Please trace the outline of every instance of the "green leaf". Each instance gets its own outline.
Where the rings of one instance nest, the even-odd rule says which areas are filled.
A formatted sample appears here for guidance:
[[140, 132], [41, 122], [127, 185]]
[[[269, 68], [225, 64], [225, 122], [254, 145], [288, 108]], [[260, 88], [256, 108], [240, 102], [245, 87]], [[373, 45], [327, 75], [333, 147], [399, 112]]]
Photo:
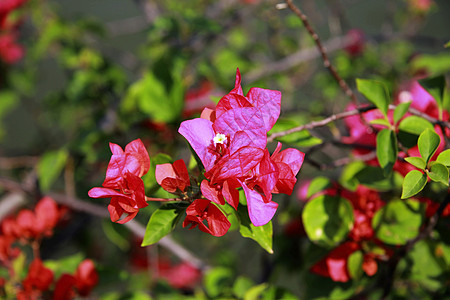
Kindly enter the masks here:
[[385, 191], [393, 189], [401, 185], [403, 180], [403, 178], [399, 173], [395, 172], [391, 172], [389, 176], [384, 175], [384, 170], [378, 167], [369, 166], [365, 166], [354, 175], [354, 180], [360, 184], [381, 191]]
[[386, 117], [387, 113], [389, 104], [389, 98], [386, 87], [382, 82], [371, 80], [361, 79], [357, 79], [356, 82], [358, 91], [360, 92], [379, 109]]
[[406, 147], [409, 148], [413, 147], [417, 145], [418, 136], [426, 129], [434, 129], [433, 125], [428, 121], [420, 117], [416, 116], [408, 116], [399, 123], [398, 128], [399, 129], [398, 134], [399, 141]]
[[68, 156], [68, 152], [64, 149], [59, 149], [61, 150], [47, 152], [42, 156], [37, 166], [37, 171], [39, 179], [39, 183], [41, 190], [45, 192], [49, 190], [51, 186], [58, 177], [63, 169], [66, 163]]
[[433, 245], [425, 240], [418, 241], [408, 253], [407, 259], [411, 262], [410, 274], [409, 277], [414, 283], [424, 287], [429, 290], [436, 292], [446, 284], [440, 278], [445, 275], [445, 265], [436, 255], [437, 251]]
[[208, 295], [212, 298], [216, 298], [228, 288], [232, 283], [232, 272], [230, 269], [223, 267], [217, 267], [211, 269], [207, 271], [203, 279], [205, 289]]
[[233, 292], [235, 296], [241, 299], [244, 298], [245, 293], [253, 286], [254, 286], [254, 282], [250, 279], [246, 277], [242, 276], [239, 276], [236, 280], [233, 285]]
[[354, 177], [357, 174], [365, 168], [366, 166], [363, 162], [359, 161], [355, 161], [345, 166], [343, 170], [339, 179], [340, 184], [344, 187], [349, 190], [355, 191], [359, 183], [358, 179]]
[[448, 168], [444, 165], [440, 163], [436, 162], [433, 162], [429, 171], [427, 171], [427, 174], [430, 179], [436, 182], [438, 182], [442, 183], [447, 186], [449, 185], [449, 172]]
[[410, 199], [404, 200], [397, 199], [392, 201], [375, 213], [374, 217], [372, 220], [372, 228], [376, 228], [376, 236], [382, 241], [388, 244], [397, 245], [403, 245], [407, 243], [407, 241], [417, 236], [423, 219], [424, 213], [423, 205], [419, 201]]
[[394, 123], [396, 123], [403, 117], [410, 107], [411, 101], [407, 102], [400, 103], [394, 110], [394, 114], [393, 116], [394, 120]]
[[370, 121], [369, 123], [375, 125], [380, 125], [385, 126], [389, 128], [391, 125], [388, 120], [382, 118], [380, 119], [375, 119]]
[[151, 245], [157, 242], [162, 238], [171, 232], [175, 227], [177, 223], [182, 215], [182, 213], [186, 207], [184, 204], [178, 203], [170, 203], [163, 205], [153, 213], [147, 225], [143, 241], [141, 246], [146, 246]]
[[427, 164], [437, 149], [440, 143], [440, 139], [439, 135], [433, 130], [427, 129], [419, 136], [418, 142], [418, 146], [420, 154]]
[[273, 230], [272, 225], [272, 221], [262, 226], [254, 226], [249, 219], [247, 206], [241, 204], [238, 208], [238, 213], [240, 220], [240, 234], [244, 237], [250, 238], [257, 242], [260, 246], [268, 252], [268, 253], [273, 254], [272, 243]]
[[347, 268], [349, 272], [350, 277], [353, 279], [360, 279], [363, 274], [362, 264], [364, 259], [362, 251], [355, 251], [348, 257], [347, 264]]
[[441, 111], [443, 107], [443, 102], [444, 90], [446, 85], [446, 81], [444, 76], [441, 75], [436, 77], [428, 78], [419, 81], [420, 85], [427, 90], [434, 99], [436, 102], [440, 110]]
[[405, 176], [402, 187], [402, 192], [401, 199], [404, 199], [409, 198], [415, 195], [421, 191], [425, 186], [427, 182], [427, 175], [417, 170], [412, 170]]
[[395, 133], [391, 130], [387, 129], [382, 129], [377, 135], [377, 144], [376, 151], [378, 160], [380, 165], [383, 169], [383, 171], [386, 176], [390, 174], [395, 163], [397, 159], [398, 150], [397, 145], [397, 141]]
[[321, 245], [330, 247], [335, 246], [340, 242], [344, 240], [351, 229], [353, 225], [354, 220], [352, 207], [348, 200], [340, 197], [334, 197], [326, 195], [321, 195], [308, 202], [305, 207], [302, 214], [302, 218], [306, 233], [311, 240]]
[[157, 183], [155, 175], [156, 165], [161, 164], [168, 163], [172, 163], [173, 161], [171, 157], [169, 155], [161, 153], [158, 153], [150, 158], [150, 168], [148, 172], [142, 178], [146, 191], [148, 191], [153, 188], [157, 185], [160, 186]]
[[426, 164], [422, 157], [406, 157], [405, 160], [406, 161], [411, 164], [417, 168], [422, 169], [420, 170], [425, 170], [426, 166]]
[[[62, 258], [57, 260], [46, 260], [44, 263], [45, 266], [53, 271], [54, 275], [54, 278], [58, 278], [63, 274], [65, 273], [70, 274], [74, 274], [76, 270], [80, 264], [85, 258], [83, 254], [81, 252], [68, 256]], [[113, 223], [111, 222], [109, 221], [109, 223]]]
[[268, 284], [267, 283], [264, 283], [254, 286], [251, 288], [245, 293], [244, 300], [258, 300], [264, 291], [268, 288]]
[[449, 167], [450, 167], [450, 149], [447, 149], [439, 154], [436, 160], [437, 162], [441, 163], [446, 166]]
[[[322, 143], [322, 140], [313, 136], [306, 130], [301, 130], [303, 131], [295, 132], [275, 139], [281, 142], [301, 147], [308, 147], [316, 145]], [[279, 119], [275, 124], [271, 130], [269, 131], [269, 135], [274, 133], [283, 131], [291, 129], [300, 125], [300, 123], [298, 120], [288, 119]]]
[[317, 193], [322, 191], [331, 186], [331, 182], [330, 181], [327, 177], [319, 176], [320, 177], [315, 177], [310, 183], [308, 187], [307, 194], [307, 198], [309, 198]]

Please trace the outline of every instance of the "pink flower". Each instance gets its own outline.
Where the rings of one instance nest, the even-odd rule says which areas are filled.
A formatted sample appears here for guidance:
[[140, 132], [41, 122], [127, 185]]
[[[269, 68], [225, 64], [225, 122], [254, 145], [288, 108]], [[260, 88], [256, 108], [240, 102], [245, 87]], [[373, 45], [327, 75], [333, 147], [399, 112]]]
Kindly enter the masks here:
[[237, 69], [235, 85], [233, 90], [219, 101], [215, 110], [205, 109], [201, 118], [185, 121], [180, 126], [179, 131], [188, 141], [202, 162], [205, 169], [205, 179], [201, 184], [202, 194], [208, 199], [218, 204], [224, 204], [225, 200], [236, 209], [239, 202], [239, 194], [235, 188], [242, 187], [246, 196], [250, 219], [255, 226], [260, 226], [270, 222], [277, 208], [278, 204], [272, 201], [272, 192], [281, 192], [290, 194], [296, 181], [295, 176], [298, 172], [303, 162], [304, 154], [295, 149], [290, 149], [280, 152], [281, 144], [279, 144], [276, 151], [271, 157], [265, 148], [267, 143], [267, 133], [273, 126], [279, 117], [281, 98], [281, 93], [277, 91], [255, 88], [251, 88], [245, 97], [241, 87], [241, 75]]
[[187, 262], [183, 262], [179, 264], [165, 269], [160, 271], [160, 277], [167, 280], [170, 285], [175, 288], [180, 289], [191, 289], [201, 278], [201, 271], [193, 266]]

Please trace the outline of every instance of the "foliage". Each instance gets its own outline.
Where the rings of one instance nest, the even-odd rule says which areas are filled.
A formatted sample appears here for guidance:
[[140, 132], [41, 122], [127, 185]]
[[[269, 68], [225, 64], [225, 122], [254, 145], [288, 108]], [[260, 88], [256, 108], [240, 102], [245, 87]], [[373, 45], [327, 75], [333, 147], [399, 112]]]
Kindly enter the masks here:
[[193, 0], [141, 1], [74, 1], [1, 0], [0, 13], [0, 298], [10, 299], [130, 299], [339, 299], [356, 298], [428, 299], [449, 298], [450, 250], [449, 227], [450, 106], [448, 37], [442, 41], [442, 28], [448, 28], [448, 5], [442, 0], [394, 0], [386, 12], [384, 2], [327, 3], [321, 2], [240, 0], [228, 1]]

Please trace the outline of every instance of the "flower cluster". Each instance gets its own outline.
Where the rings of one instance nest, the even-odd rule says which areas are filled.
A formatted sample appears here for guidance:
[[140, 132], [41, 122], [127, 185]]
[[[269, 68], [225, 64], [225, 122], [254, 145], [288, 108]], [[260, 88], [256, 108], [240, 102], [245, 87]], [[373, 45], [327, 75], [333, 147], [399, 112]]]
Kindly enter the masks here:
[[372, 276], [377, 272], [378, 268], [377, 259], [385, 258], [392, 254], [391, 250], [383, 246], [383, 244], [376, 239], [374, 233], [374, 228], [372, 228], [372, 220], [376, 212], [384, 206], [384, 202], [382, 201], [378, 192], [360, 185], [355, 192], [346, 190], [338, 185], [323, 192], [328, 195], [339, 195], [348, 200], [352, 204], [354, 217], [354, 223], [346, 241], [331, 251], [323, 258], [311, 267], [311, 271], [320, 275], [331, 278], [332, 280], [342, 282], [347, 282], [351, 277], [349, 273], [347, 263], [350, 255], [356, 251], [360, 250], [364, 252], [362, 268], [367, 275]]
[[22, 46], [18, 45], [16, 41], [18, 32], [17, 31], [19, 22], [13, 19], [13, 15], [15, 10], [24, 4], [28, 0], [4, 0], [0, 2], [0, 60], [8, 64], [12, 64], [20, 60], [23, 56], [24, 51]]
[[[241, 87], [241, 77], [238, 69], [236, 76], [235, 87], [230, 93], [221, 98], [214, 110], [206, 108], [202, 113], [200, 118], [184, 121], [180, 126], [179, 131], [188, 141], [202, 162], [205, 172], [206, 179], [201, 182], [201, 191], [204, 197], [217, 204], [222, 205], [227, 202], [236, 209], [239, 203], [239, 193], [237, 188], [241, 187], [245, 193], [251, 222], [256, 226], [261, 226], [269, 222], [275, 213], [278, 204], [272, 200], [272, 193], [282, 193], [291, 194], [296, 181], [295, 177], [303, 162], [304, 154], [296, 149], [287, 149], [282, 152], [280, 142], [271, 156], [266, 148], [267, 140], [267, 132], [273, 127], [279, 116], [280, 110], [281, 92], [258, 88], [251, 88], [245, 97]], [[202, 201], [198, 204], [194, 202], [191, 211], [198, 219], [191, 218], [191, 222], [200, 223], [200, 214], [211, 210], [218, 215], [218, 211], [206, 202]]]
[[[0, 245], [0, 265], [6, 267], [9, 273], [9, 278], [0, 278], [0, 288], [8, 284], [16, 287], [16, 295], [17, 299], [40, 299], [48, 296], [53, 295], [53, 299], [73, 299], [76, 295], [83, 296], [88, 296], [93, 288], [98, 283], [98, 276], [93, 263], [91, 260], [84, 260], [78, 267], [74, 275], [64, 274], [56, 281], [54, 291], [52, 288], [55, 278], [53, 270], [45, 266], [44, 262], [39, 258], [39, 245], [42, 238], [51, 236], [55, 227], [65, 214], [67, 209], [59, 207], [51, 197], [45, 197], [38, 202], [33, 210], [25, 209], [21, 210], [15, 217], [9, 217], [3, 220], [1, 224]], [[34, 257], [29, 266], [27, 272], [22, 273], [15, 261], [20, 254], [25, 255], [19, 245], [26, 246], [32, 246]]]
[[[148, 205], [145, 198], [144, 184], [141, 177], [147, 173], [150, 167], [150, 159], [147, 151], [141, 140], [139, 139], [130, 142], [125, 148], [125, 152], [118, 144], [110, 143], [110, 147], [112, 154], [106, 173], [106, 177], [101, 187], [92, 188], [88, 193], [91, 198], [111, 198], [108, 210], [112, 221], [122, 224], [128, 222], [136, 216], [138, 211]], [[126, 214], [124, 218], [121, 217]]]

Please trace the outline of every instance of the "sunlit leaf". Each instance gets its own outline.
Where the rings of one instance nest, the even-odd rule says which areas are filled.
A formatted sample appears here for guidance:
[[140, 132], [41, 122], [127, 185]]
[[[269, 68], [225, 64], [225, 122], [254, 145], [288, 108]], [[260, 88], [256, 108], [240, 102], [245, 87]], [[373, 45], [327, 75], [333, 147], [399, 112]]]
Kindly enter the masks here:
[[398, 200], [400, 199], [391, 201], [385, 206], [378, 211], [376, 213], [372, 221], [372, 227], [376, 229], [376, 236], [385, 243], [395, 245], [403, 245], [409, 240], [417, 236], [423, 219], [424, 213], [423, 207], [418, 201], [409, 199], [407, 200]]
[[239, 205], [238, 209], [238, 213], [240, 221], [240, 232], [243, 237], [251, 238], [255, 241], [264, 249], [271, 254], [273, 253], [272, 244], [272, 240], [273, 230], [271, 221], [265, 225], [261, 226], [254, 226], [249, 219], [247, 206], [243, 205]]
[[426, 168], [426, 164], [422, 157], [406, 157], [405, 160], [406, 161], [414, 166], [419, 169], [424, 170]]
[[359, 279], [362, 276], [363, 272], [362, 266], [364, 257], [362, 251], [355, 251], [348, 257], [347, 264], [347, 268], [349, 272], [351, 278], [355, 279]]
[[326, 195], [321, 195], [309, 201], [306, 205], [303, 211], [302, 217], [305, 230], [310, 240], [324, 246], [335, 246], [340, 242], [344, 240], [353, 225], [353, 209], [348, 200], [340, 197], [334, 197]]
[[428, 177], [433, 181], [442, 183], [447, 186], [449, 185], [449, 172], [448, 168], [444, 165], [440, 163], [436, 162], [432, 162], [430, 170], [427, 173]]
[[441, 163], [446, 166], [449, 167], [450, 167], [450, 149], [447, 149], [439, 154], [436, 160], [437, 162]]
[[357, 79], [356, 82], [358, 91], [360, 92], [379, 109], [387, 117], [387, 113], [389, 104], [389, 98], [386, 87], [382, 82], [372, 80], [362, 79]]
[[40, 186], [43, 191], [48, 191], [53, 183], [57, 179], [64, 167], [66, 163], [68, 156], [68, 152], [64, 149], [54, 151], [46, 152], [41, 158], [38, 164], [37, 169], [38, 174], [39, 178], [39, 182]]
[[385, 175], [389, 175], [391, 173], [393, 165], [394, 165], [397, 159], [398, 148], [397, 147], [397, 141], [395, 133], [391, 130], [387, 129], [382, 129], [377, 135], [377, 146], [376, 150], [379, 163], [382, 168]]
[[402, 192], [401, 199], [405, 199], [413, 196], [420, 192], [425, 186], [427, 181], [427, 175], [417, 170], [412, 170], [405, 176], [402, 187]]
[[394, 123], [397, 123], [405, 114], [408, 110], [411, 103], [411, 100], [410, 102], [406, 102], [398, 104], [396, 108], [394, 109], [394, 113], [393, 117], [394, 119]]
[[162, 206], [153, 213], [147, 225], [143, 241], [141, 246], [146, 246], [151, 245], [157, 242], [172, 231], [183, 214], [185, 207], [178, 203], [170, 203]]
[[331, 186], [331, 183], [329, 179], [325, 177], [321, 176], [317, 177], [315, 177], [310, 183], [308, 187], [307, 196], [307, 198], [309, 198], [319, 192], [322, 191]]
[[419, 151], [422, 157], [425, 161], [427, 163], [433, 155], [437, 149], [440, 143], [440, 138], [438, 134], [433, 130], [427, 129], [420, 135], [418, 141], [418, 145]]

